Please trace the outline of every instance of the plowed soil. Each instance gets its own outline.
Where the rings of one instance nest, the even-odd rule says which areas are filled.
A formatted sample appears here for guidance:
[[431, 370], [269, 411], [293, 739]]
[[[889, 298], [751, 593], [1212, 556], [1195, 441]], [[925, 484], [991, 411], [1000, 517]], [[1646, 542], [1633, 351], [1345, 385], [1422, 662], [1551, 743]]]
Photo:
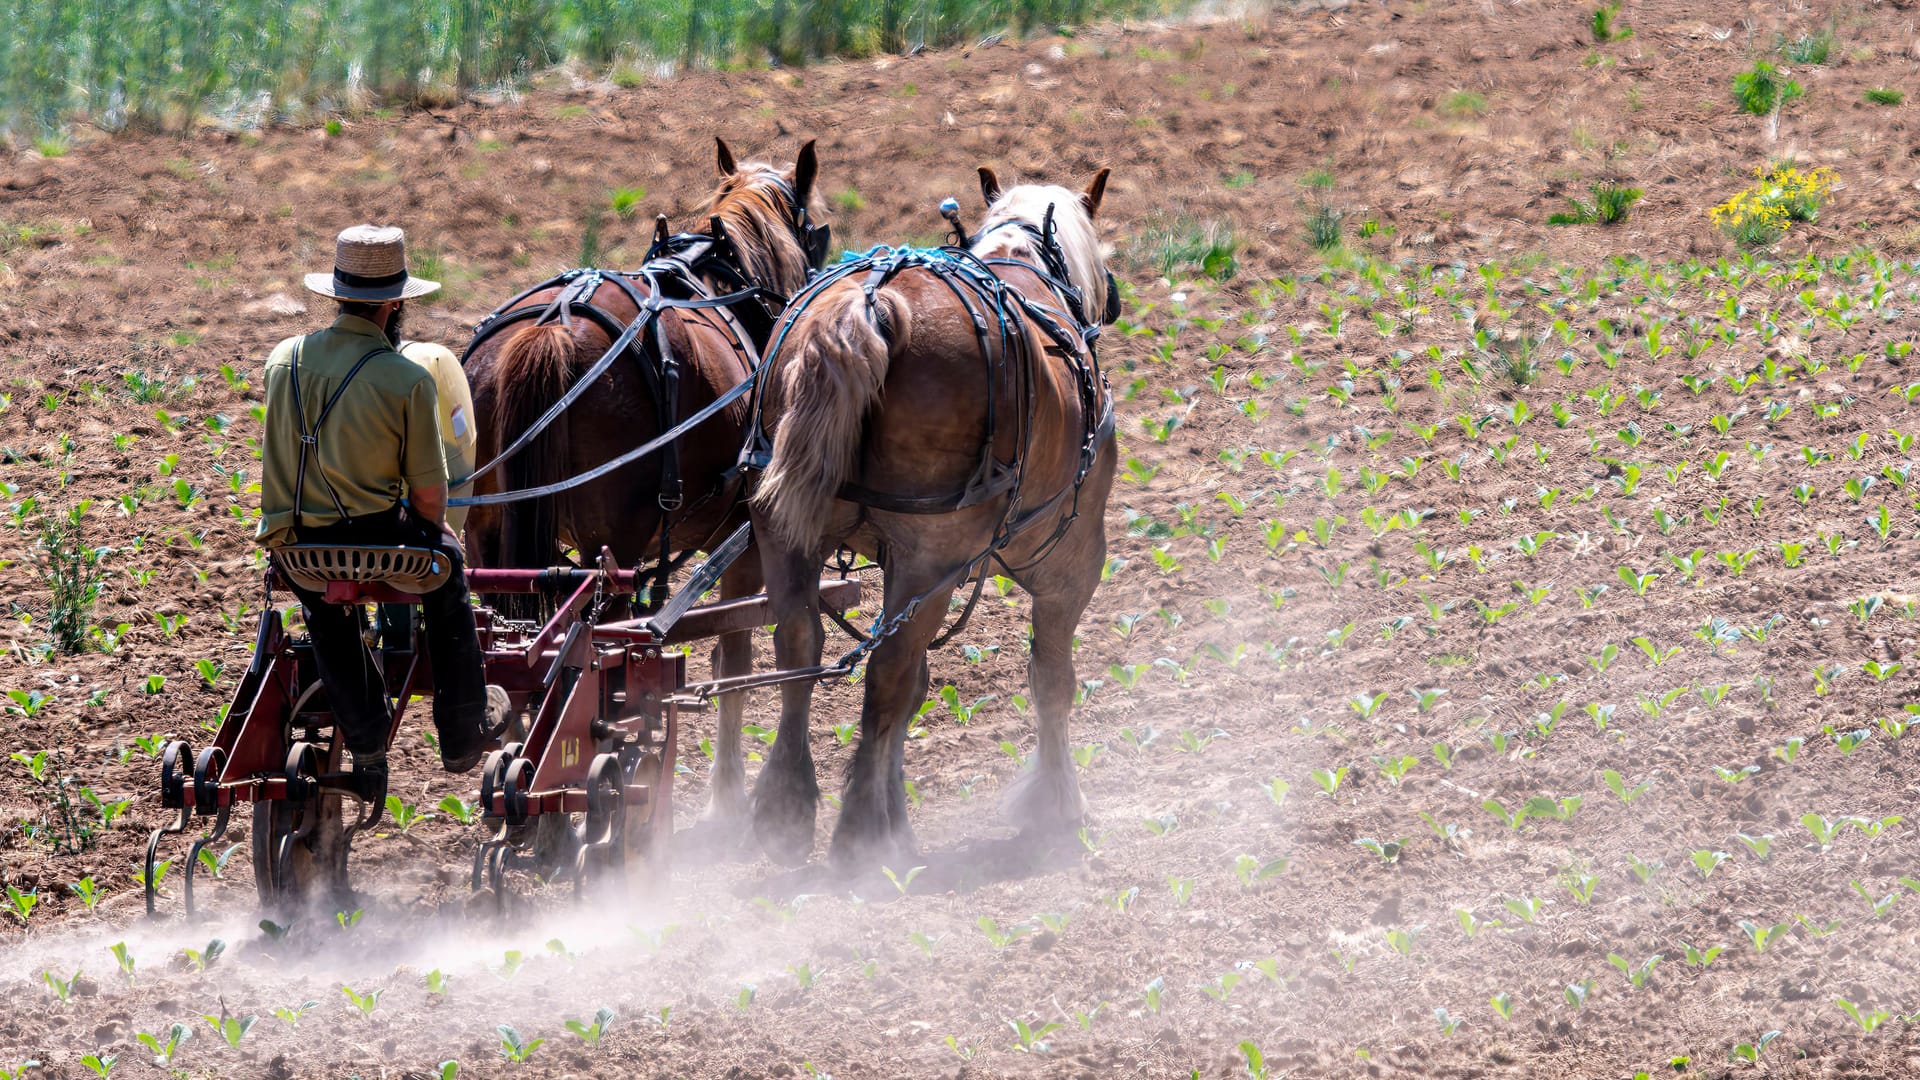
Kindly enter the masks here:
[[[486, 1075], [804, 1076], [1733, 1076], [1882, 1077], [1920, 1074], [1920, 844], [1907, 720], [1916, 720], [1913, 310], [1920, 307], [1911, 104], [1868, 104], [1869, 87], [1917, 90], [1909, 5], [1627, 4], [1630, 40], [1594, 44], [1586, 6], [1530, 4], [1303, 5], [1193, 26], [1118, 28], [877, 62], [693, 75], [628, 89], [553, 74], [514, 100], [346, 119], [327, 129], [82, 139], [65, 158], [0, 158], [0, 474], [10, 512], [0, 578], [9, 599], [0, 879], [35, 906], [0, 919], [0, 1065], [39, 1061], [27, 1075], [90, 1076], [89, 1054], [136, 1075], [154, 1058], [137, 1034], [193, 1028], [171, 1067], [191, 1076]], [[410, 316], [410, 333], [458, 344], [495, 302], [581, 259], [637, 264], [656, 211], [687, 227], [710, 182], [713, 137], [772, 160], [817, 137], [836, 237], [848, 247], [939, 239], [938, 200], [955, 194], [976, 218], [973, 167], [1066, 183], [1114, 167], [1101, 224], [1133, 297], [1103, 343], [1128, 467], [1112, 499], [1112, 571], [1083, 622], [1075, 738], [1093, 818], [1080, 838], [1049, 847], [996, 825], [990, 810], [1033, 742], [1023, 703], [1025, 600], [988, 589], [980, 619], [933, 663], [936, 697], [907, 753], [925, 869], [909, 881], [782, 872], [708, 833], [685, 842], [655, 901], [577, 910], [562, 886], [531, 892], [506, 919], [467, 910], [465, 877], [475, 834], [442, 814], [356, 845], [359, 922], [317, 911], [278, 940], [258, 929], [246, 846], [195, 889], [206, 918], [181, 920], [177, 863], [158, 920], [145, 920], [133, 871], [157, 808], [157, 764], [136, 739], [205, 732], [246, 664], [261, 593], [250, 525], [259, 363], [274, 342], [323, 321], [297, 274], [325, 267], [337, 229], [365, 219], [402, 223], [447, 295]], [[47, 591], [34, 572], [37, 518], [87, 501], [86, 543], [111, 548], [89, 652], [47, 653]], [[1767, 252], [1742, 252], [1705, 215], [1782, 158], [1835, 172], [1828, 204]], [[1774, 124], [1736, 111], [1728, 87], [1758, 54], [1828, 29], [1828, 62], [1786, 64], [1807, 91]], [[439, 773], [415, 722], [402, 732], [394, 791], [424, 810], [474, 783]], [[1549, 228], [1546, 216], [1606, 177], [1645, 189], [1624, 224]], [[858, 684], [822, 687], [813, 746], [829, 791], [851, 751], [831, 727], [856, 718]], [[704, 807], [706, 714], [690, 717], [676, 813], [690, 824]], [[1208, 230], [1236, 245], [1237, 274], [1216, 280], [1164, 242]], [[1305, 221], [1320, 204], [1343, 214], [1346, 249], [1315, 251]], [[606, 1006], [618, 1016], [597, 1048], [564, 1028]], [[231, 1048], [203, 1016], [260, 1018]], [[547, 1042], [510, 1064], [497, 1025]], [[610, 210], [614, 188], [646, 189], [631, 219]], [[204, 972], [186, 954], [219, 937], [227, 950]]]

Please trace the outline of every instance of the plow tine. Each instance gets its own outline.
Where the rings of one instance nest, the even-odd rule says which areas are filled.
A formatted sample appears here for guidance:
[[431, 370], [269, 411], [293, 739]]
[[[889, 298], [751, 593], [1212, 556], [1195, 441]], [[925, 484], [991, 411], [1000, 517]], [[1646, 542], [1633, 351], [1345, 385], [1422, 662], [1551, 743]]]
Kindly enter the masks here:
[[[212, 830], [208, 834], [197, 840], [190, 847], [184, 872], [184, 907], [187, 918], [191, 920], [195, 916], [194, 893], [194, 876], [200, 861], [199, 856], [205, 847], [221, 839], [227, 830], [231, 808], [230, 804], [221, 807]], [[151, 891], [148, 899], [151, 903]]]
[[146, 847], [144, 859], [144, 888], [146, 912], [150, 918], [156, 915], [154, 872], [159, 844], [163, 836], [184, 832], [190, 811], [182, 807], [174, 823], [153, 829]]

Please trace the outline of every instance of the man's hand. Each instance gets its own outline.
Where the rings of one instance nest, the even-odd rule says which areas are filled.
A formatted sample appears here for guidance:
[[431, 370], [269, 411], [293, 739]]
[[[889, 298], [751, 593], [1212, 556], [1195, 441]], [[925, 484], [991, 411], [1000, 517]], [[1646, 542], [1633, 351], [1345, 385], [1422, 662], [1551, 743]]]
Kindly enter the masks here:
[[445, 546], [461, 556], [463, 563], [465, 559], [464, 548], [461, 539], [451, 526], [443, 521], [440, 525], [441, 536]]

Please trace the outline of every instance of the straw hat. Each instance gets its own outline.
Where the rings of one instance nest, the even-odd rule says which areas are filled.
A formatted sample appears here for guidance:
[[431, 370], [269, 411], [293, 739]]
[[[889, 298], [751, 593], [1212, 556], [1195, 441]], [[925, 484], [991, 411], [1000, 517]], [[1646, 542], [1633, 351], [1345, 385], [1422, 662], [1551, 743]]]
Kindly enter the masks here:
[[305, 288], [320, 295], [346, 301], [371, 302], [413, 298], [429, 294], [441, 288], [438, 282], [410, 277], [406, 269], [404, 233], [399, 227], [368, 225], [349, 227], [337, 237], [335, 268], [332, 273], [305, 274]]

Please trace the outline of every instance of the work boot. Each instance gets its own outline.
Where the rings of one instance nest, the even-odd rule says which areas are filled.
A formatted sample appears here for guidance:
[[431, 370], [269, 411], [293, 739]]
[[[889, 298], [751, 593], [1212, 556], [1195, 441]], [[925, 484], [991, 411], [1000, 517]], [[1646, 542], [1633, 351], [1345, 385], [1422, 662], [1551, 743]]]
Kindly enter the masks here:
[[512, 707], [506, 691], [498, 685], [487, 685], [484, 716], [472, 743], [458, 748], [448, 746], [444, 737], [442, 741], [444, 771], [456, 774], [471, 771], [499, 741], [507, 730]]

